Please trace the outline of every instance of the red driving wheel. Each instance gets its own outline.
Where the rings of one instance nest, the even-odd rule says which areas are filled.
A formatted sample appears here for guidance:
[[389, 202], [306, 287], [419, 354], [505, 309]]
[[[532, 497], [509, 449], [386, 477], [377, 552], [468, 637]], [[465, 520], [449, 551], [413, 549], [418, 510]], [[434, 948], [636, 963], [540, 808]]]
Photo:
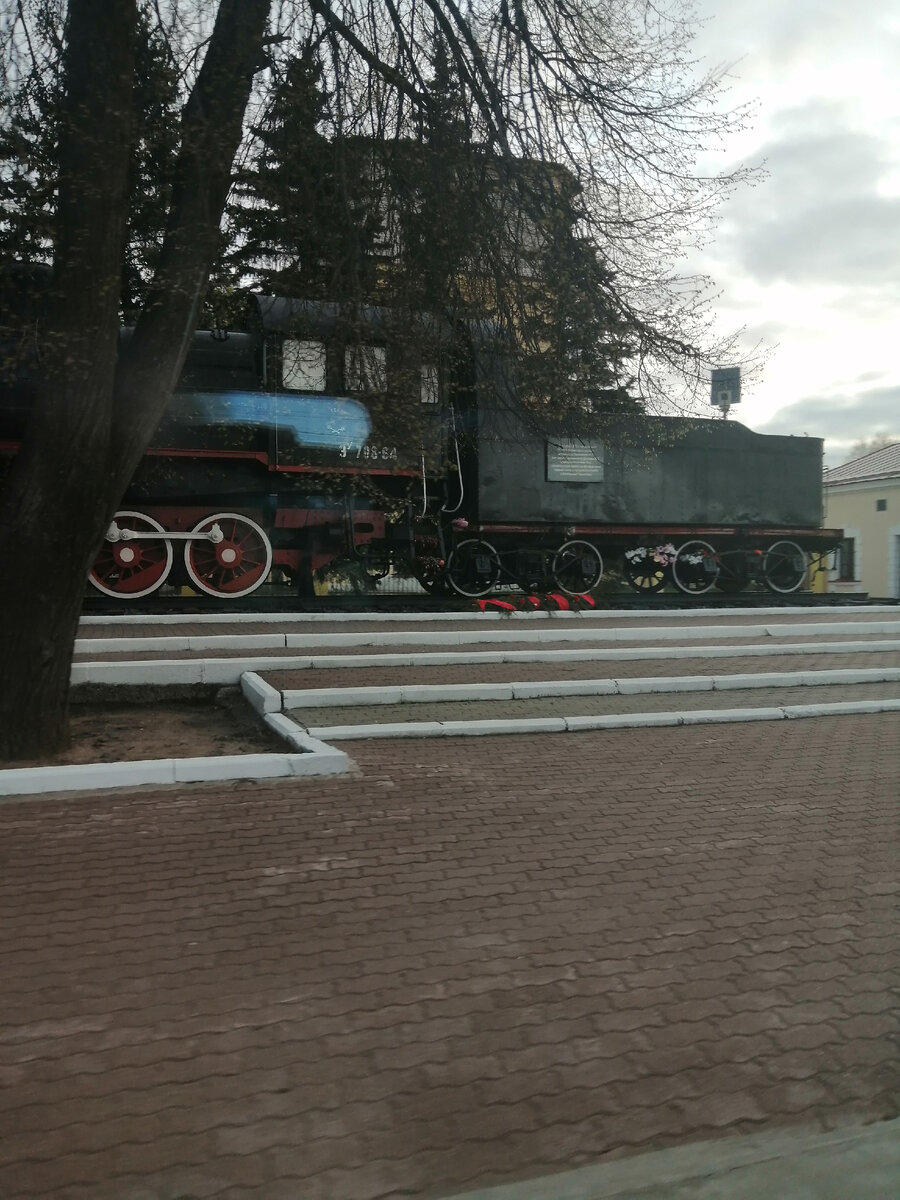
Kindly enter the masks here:
[[139, 512], [122, 510], [115, 514], [109, 531], [118, 530], [120, 535], [114, 538], [107, 535], [89, 575], [90, 584], [103, 594], [116, 599], [136, 599], [152, 593], [162, 586], [169, 574], [173, 559], [172, 544], [164, 538], [128, 539], [127, 532], [164, 534], [165, 530], [155, 519]]
[[233, 513], [218, 513], [205, 518], [194, 527], [193, 533], [222, 534], [214, 540], [204, 538], [187, 542], [185, 550], [185, 566], [193, 585], [206, 594], [222, 598], [231, 598], [247, 595], [256, 590], [268, 577], [272, 564], [272, 547], [264, 530], [251, 518]]

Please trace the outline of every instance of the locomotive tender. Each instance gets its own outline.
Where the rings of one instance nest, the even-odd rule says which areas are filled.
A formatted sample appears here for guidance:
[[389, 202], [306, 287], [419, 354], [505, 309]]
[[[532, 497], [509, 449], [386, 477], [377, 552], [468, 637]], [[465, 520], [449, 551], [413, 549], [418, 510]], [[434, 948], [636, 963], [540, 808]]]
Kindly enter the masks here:
[[[238, 602], [275, 575], [310, 594], [314, 574], [348, 560], [376, 579], [393, 568], [414, 573], [427, 590], [478, 598], [505, 584], [579, 594], [597, 588], [606, 566], [614, 566], [637, 591], [656, 592], [671, 584], [686, 594], [739, 590], [752, 582], [786, 594], [803, 586], [809, 554], [823, 554], [840, 541], [840, 531], [822, 529], [821, 440], [758, 435], [731, 421], [625, 415], [536, 422], [518, 406], [503, 378], [502, 359], [480, 335], [425, 321], [405, 350], [390, 313], [373, 307], [356, 313], [349, 324], [336, 305], [254, 296], [249, 332], [197, 332], [177, 390], [116, 515], [89, 578], [93, 588], [116, 601], [147, 597], [167, 584]], [[0, 395], [0, 454], [13, 452], [27, 420], [28, 392], [13, 381]]]

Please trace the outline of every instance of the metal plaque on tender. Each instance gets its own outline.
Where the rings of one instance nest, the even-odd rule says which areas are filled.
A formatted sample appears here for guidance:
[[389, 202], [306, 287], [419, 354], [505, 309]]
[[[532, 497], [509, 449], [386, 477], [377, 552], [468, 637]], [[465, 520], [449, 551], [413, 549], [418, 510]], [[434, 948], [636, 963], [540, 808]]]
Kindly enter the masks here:
[[604, 457], [602, 444], [595, 440], [564, 439], [546, 442], [546, 477], [548, 482], [602, 482], [604, 477]]

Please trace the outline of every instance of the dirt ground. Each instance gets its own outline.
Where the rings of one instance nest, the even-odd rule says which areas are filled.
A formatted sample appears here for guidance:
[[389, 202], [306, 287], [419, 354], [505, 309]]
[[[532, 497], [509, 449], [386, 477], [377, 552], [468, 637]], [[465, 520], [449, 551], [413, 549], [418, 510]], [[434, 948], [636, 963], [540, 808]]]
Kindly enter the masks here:
[[168, 696], [161, 692], [147, 696], [145, 702], [131, 703], [122, 700], [82, 698], [73, 703], [70, 720], [70, 747], [61, 754], [43, 759], [0, 763], [0, 768], [136, 761], [149, 759], [275, 752], [285, 752], [288, 748], [282, 740], [265, 728], [236, 688], [228, 688], [193, 699]]

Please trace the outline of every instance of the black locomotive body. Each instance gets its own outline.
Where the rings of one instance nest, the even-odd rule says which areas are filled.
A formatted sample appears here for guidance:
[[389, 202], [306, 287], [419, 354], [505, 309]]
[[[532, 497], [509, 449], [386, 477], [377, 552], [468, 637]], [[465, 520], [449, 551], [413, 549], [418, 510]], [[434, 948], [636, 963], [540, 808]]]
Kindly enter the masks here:
[[536, 422], [506, 403], [487, 402], [470, 408], [460, 467], [459, 508], [472, 535], [450, 555], [450, 584], [475, 596], [505, 580], [534, 588], [549, 579], [566, 592], [595, 586], [606, 566], [614, 566], [637, 591], [656, 592], [673, 583], [681, 592], [698, 595], [715, 589], [733, 593], [754, 582], [783, 593], [797, 591], [805, 581], [809, 555], [822, 555], [836, 543], [840, 532], [822, 529], [822, 440], [760, 435], [735, 422], [689, 418], [614, 416]]
[[[818, 439], [762, 436], [729, 421], [631, 416], [568, 418], [565, 423], [525, 416], [502, 380], [502, 358], [482, 342], [473, 352], [471, 332], [422, 321], [414, 337], [401, 338], [391, 313], [369, 308], [348, 319], [336, 306], [256, 296], [248, 330], [196, 333], [179, 386], [111, 526], [89, 581], [108, 597], [125, 600], [148, 596], [167, 584], [237, 601], [274, 577], [311, 593], [315, 577], [339, 561], [353, 564], [374, 579], [391, 571], [413, 573], [428, 590], [478, 597], [504, 584], [577, 593], [593, 590], [610, 566], [638, 591], [657, 591], [670, 584], [691, 595], [759, 582], [777, 592], [795, 592], [805, 580], [808, 555], [831, 549], [841, 532], [822, 529], [822, 444]], [[20, 374], [0, 396], [0, 451], [13, 452], [27, 417], [28, 395]]]
[[471, 466], [477, 483], [477, 518], [484, 524], [504, 523], [514, 513], [516, 521], [660, 527], [713, 525], [817, 528], [822, 521], [822, 443], [817, 439], [760, 435], [733, 421], [658, 417], [625, 417], [596, 423], [593, 431], [585, 421], [577, 434], [564, 429], [536, 430], [523, 421], [489, 409], [478, 413], [478, 444]]

